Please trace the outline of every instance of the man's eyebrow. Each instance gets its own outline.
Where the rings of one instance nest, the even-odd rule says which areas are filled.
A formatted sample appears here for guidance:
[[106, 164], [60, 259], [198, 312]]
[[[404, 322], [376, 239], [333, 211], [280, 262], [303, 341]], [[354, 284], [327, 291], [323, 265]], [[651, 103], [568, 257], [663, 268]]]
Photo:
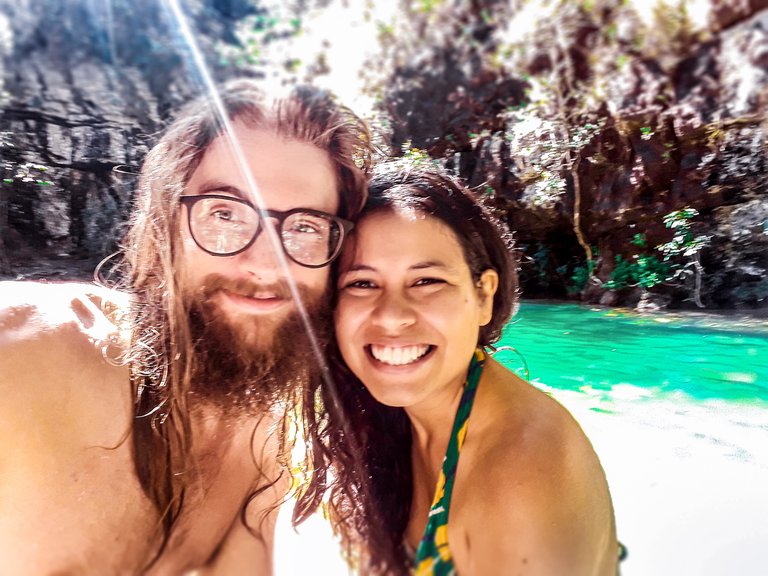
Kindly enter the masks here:
[[236, 187], [220, 181], [213, 180], [204, 182], [197, 190], [197, 194], [221, 193], [233, 196], [244, 200], [248, 199], [244, 191]]

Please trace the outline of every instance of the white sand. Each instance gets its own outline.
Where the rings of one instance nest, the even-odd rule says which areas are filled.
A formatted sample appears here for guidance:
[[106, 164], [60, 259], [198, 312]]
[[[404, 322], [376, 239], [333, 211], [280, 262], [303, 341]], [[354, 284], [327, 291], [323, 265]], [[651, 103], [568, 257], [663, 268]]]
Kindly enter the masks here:
[[[768, 409], [723, 403], [700, 403], [681, 397], [658, 400], [651, 398], [641, 389], [628, 386], [614, 391], [611, 402], [586, 394], [556, 391], [554, 395], [571, 410], [591, 439], [606, 471], [614, 500], [619, 536], [629, 549], [629, 556], [622, 566], [622, 576], [768, 576]], [[349, 573], [339, 557], [327, 526], [319, 518], [304, 526], [298, 535], [290, 529], [287, 510], [281, 517], [276, 548], [278, 576], [312, 574], [330, 575]], [[611, 411], [602, 414], [594, 408]]]
[[584, 397], [559, 393], [560, 400], [569, 407], [591, 439], [606, 471], [613, 496], [619, 536], [629, 549], [629, 555], [622, 567], [622, 576], [766, 576], [768, 570], [768, 409], [722, 403], [691, 403], [686, 399], [615, 401], [613, 407], [618, 414], [602, 414], [588, 410]]

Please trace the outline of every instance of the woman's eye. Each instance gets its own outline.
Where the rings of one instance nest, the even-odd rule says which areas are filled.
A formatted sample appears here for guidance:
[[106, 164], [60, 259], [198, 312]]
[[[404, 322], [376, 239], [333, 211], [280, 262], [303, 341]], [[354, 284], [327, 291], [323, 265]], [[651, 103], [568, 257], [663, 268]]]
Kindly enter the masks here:
[[349, 282], [344, 285], [344, 289], [373, 289], [377, 287], [372, 281], [368, 280], [354, 280], [356, 281]]
[[445, 280], [438, 278], [423, 278], [414, 282], [413, 286], [427, 286], [440, 284], [444, 284]]

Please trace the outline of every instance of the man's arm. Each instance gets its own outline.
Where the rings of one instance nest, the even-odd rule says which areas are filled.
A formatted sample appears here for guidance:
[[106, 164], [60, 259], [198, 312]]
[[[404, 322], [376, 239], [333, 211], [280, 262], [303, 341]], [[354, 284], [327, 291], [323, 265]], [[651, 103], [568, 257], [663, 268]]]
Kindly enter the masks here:
[[103, 361], [97, 341], [114, 329], [98, 312], [98, 307], [87, 295], [87, 285], [4, 282], [0, 284], [0, 461], [0, 555], [5, 569], [12, 573], [29, 574], [74, 571], [73, 564], [81, 561], [92, 535], [79, 528], [78, 518], [100, 517], [102, 502], [88, 496], [98, 484], [98, 492], [107, 494], [98, 480], [109, 486], [113, 500], [126, 482], [100, 478], [107, 462], [114, 462], [115, 476], [122, 479], [130, 468], [129, 450], [109, 450], [119, 444], [129, 427], [131, 400], [126, 387], [127, 377], [124, 371]]
[[[121, 399], [128, 408], [131, 402], [124, 390], [108, 386], [113, 380], [119, 382], [128, 377], [124, 370], [106, 363], [101, 354], [101, 348], [117, 330], [100, 312], [98, 306], [84, 290], [85, 285], [67, 284], [42, 284], [27, 282], [1, 282], [0, 287], [0, 398], [0, 438], [3, 448], [0, 452], [0, 469], [6, 482], [11, 471], [10, 460], [21, 467], [49, 466], [51, 455], [60, 456], [73, 446], [87, 440], [97, 444], [116, 423], [114, 413], [104, 417], [94, 404], [94, 390], [119, 407]], [[120, 434], [126, 431], [128, 423], [126, 418]], [[104, 423], [114, 423], [105, 429]]]

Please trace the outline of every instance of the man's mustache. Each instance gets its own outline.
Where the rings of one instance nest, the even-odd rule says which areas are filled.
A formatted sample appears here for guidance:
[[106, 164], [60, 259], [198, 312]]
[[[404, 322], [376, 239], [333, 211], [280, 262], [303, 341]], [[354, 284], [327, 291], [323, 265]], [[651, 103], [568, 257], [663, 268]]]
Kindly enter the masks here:
[[288, 284], [286, 281], [278, 281], [266, 284], [253, 282], [243, 278], [237, 279], [233, 279], [217, 274], [211, 274], [205, 277], [198, 291], [204, 299], [209, 299], [218, 292], [223, 290], [238, 295], [249, 297], [253, 297], [267, 293], [271, 294], [275, 297], [281, 299], [292, 299], [292, 293]]

